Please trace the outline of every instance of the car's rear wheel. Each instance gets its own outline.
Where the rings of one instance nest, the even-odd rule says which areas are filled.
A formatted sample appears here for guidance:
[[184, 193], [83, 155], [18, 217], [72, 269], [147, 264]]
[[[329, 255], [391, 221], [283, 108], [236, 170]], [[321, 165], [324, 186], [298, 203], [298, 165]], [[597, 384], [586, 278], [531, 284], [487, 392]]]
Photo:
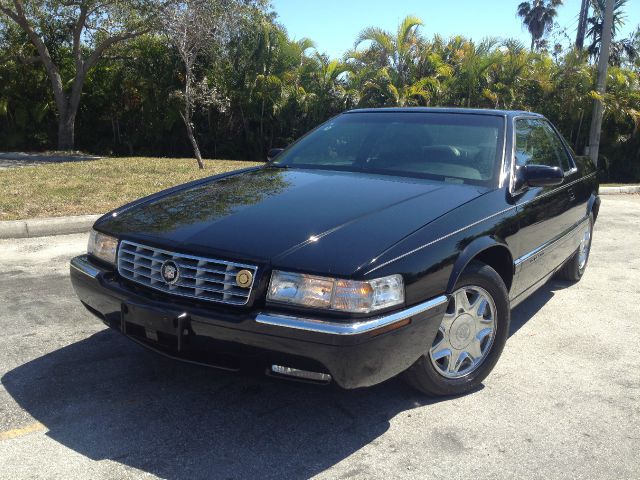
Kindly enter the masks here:
[[559, 278], [575, 282], [579, 281], [585, 272], [589, 257], [593, 233], [593, 226], [594, 222], [593, 218], [593, 214], [590, 214], [587, 225], [582, 233], [579, 247], [573, 255], [558, 272], [557, 276]]
[[475, 389], [492, 370], [501, 354], [508, 335], [510, 316], [510, 311], [507, 289], [500, 275], [491, 267], [483, 263], [473, 262], [464, 271], [457, 283], [435, 338], [425, 354], [421, 357], [405, 372], [404, 377], [411, 385], [426, 394], [435, 396], [458, 395]]

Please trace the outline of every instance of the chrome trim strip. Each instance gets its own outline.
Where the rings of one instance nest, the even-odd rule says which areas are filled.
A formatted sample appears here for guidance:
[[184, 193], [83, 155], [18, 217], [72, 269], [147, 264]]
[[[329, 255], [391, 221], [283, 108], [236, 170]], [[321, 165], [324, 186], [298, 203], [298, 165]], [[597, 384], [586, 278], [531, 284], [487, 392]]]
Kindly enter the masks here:
[[585, 216], [566, 231], [532, 250], [529, 252], [519, 257], [514, 261], [514, 265], [516, 268], [525, 261], [530, 258], [562, 241], [579, 229], [589, 217]]
[[356, 322], [348, 323], [331, 322], [308, 318], [304, 318], [273, 313], [259, 313], [256, 318], [256, 323], [267, 325], [301, 330], [334, 335], [352, 335], [361, 334], [399, 322], [426, 311], [440, 306], [448, 302], [448, 298], [445, 294], [401, 311], [395, 312], [376, 318]]
[[540, 117], [538, 117], [526, 114], [516, 115], [511, 118], [511, 127], [512, 131], [511, 146], [510, 171], [510, 175], [508, 189], [509, 194], [513, 196], [513, 188], [515, 180], [515, 163], [516, 141], [516, 124], [517, 120], [524, 119], [536, 119]]
[[89, 263], [87, 255], [83, 255], [72, 258], [70, 262], [70, 267], [83, 274], [94, 279], [96, 279], [102, 271]]
[[368, 274], [376, 270], [392, 263], [416, 252], [448, 238], [465, 230], [492, 218], [514, 209], [523, 207], [542, 198], [555, 193], [562, 189], [567, 188], [575, 184], [591, 177], [597, 174], [597, 172], [593, 172], [551, 191], [544, 193], [524, 202], [511, 206], [456, 230], [431, 241], [425, 244], [374, 267], [366, 272]]
[[392, 263], [414, 253], [432, 245], [440, 241], [448, 238], [467, 229], [477, 225], [487, 220], [500, 215], [518, 207], [514, 205], [488, 216], [467, 225], [445, 235], [431, 241], [421, 246], [415, 248], [405, 253], [374, 267], [366, 272], [366, 275], [376, 270]]
[[504, 187], [504, 182], [508, 176], [508, 172], [506, 171], [507, 151], [506, 152], [507, 140], [508, 129], [509, 127], [508, 116], [503, 116], [504, 122], [503, 130], [504, 132], [503, 136], [502, 149], [502, 156], [500, 164], [499, 178], [498, 187], [500, 188]]
[[524, 202], [518, 204], [518, 206], [523, 206], [533, 202], [539, 199], [544, 198], [550, 195], [554, 194], [575, 184], [583, 181], [597, 174], [597, 172], [592, 172], [568, 183], [564, 184], [553, 190], [544, 193]]
[[303, 370], [285, 366], [273, 364], [270, 369], [273, 374], [305, 380], [324, 383], [328, 383], [332, 380], [332, 376], [328, 373], [316, 372], [307, 370]]

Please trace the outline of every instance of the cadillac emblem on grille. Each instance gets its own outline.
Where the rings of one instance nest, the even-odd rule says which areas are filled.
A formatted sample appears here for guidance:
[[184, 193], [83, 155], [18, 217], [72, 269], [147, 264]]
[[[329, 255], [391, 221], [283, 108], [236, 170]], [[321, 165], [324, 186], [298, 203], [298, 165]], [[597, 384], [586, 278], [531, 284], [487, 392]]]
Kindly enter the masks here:
[[177, 264], [172, 260], [167, 260], [162, 264], [161, 269], [161, 275], [164, 281], [168, 284], [174, 284], [178, 281], [179, 277], [179, 268]]

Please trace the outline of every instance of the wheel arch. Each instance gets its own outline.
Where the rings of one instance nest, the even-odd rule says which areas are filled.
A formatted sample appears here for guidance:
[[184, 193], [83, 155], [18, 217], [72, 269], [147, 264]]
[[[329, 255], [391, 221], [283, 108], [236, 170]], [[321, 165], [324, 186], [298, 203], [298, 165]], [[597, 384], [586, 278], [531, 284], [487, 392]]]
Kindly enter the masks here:
[[494, 269], [500, 276], [503, 280], [508, 292], [511, 288], [514, 274], [514, 264], [513, 257], [506, 243], [499, 241], [492, 237], [487, 236], [476, 239], [469, 244], [459, 255], [454, 265], [447, 287], [447, 293], [451, 293], [460, 276], [471, 262], [475, 260], [485, 263]]

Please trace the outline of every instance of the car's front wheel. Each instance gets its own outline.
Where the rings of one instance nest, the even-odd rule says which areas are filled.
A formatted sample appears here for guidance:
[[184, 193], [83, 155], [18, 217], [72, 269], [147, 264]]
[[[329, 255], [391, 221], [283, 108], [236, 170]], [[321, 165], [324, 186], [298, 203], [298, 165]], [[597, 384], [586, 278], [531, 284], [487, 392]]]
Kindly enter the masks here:
[[421, 357], [405, 372], [404, 377], [412, 386], [429, 395], [436, 396], [457, 395], [470, 391], [477, 387], [493, 368], [501, 354], [508, 335], [510, 316], [510, 310], [507, 289], [500, 275], [491, 267], [483, 263], [473, 262], [464, 271], [457, 283], [435, 338], [425, 354]]

